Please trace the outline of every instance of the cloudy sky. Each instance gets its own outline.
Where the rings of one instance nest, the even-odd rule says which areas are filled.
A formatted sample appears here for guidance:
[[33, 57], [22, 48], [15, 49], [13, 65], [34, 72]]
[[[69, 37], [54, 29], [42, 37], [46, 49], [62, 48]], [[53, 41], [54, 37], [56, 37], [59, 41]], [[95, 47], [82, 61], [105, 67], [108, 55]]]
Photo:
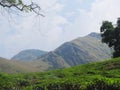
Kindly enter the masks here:
[[40, 5], [42, 9], [41, 14], [42, 12], [45, 16], [46, 17], [36, 16], [36, 15], [32, 13], [28, 14], [24, 14], [19, 12], [13, 11], [7, 11], [7, 10], [0, 7], [0, 57], [10, 58], [14, 55], [22, 50], [27, 49], [38, 49], [48, 51], [53, 50], [59, 46], [63, 43], [74, 39], [78, 37], [84, 36], [90, 33], [91, 32], [99, 32], [99, 29], [101, 24], [103, 20], [109, 20], [113, 22], [115, 22], [120, 15], [120, 0], [35, 0], [33, 1]]

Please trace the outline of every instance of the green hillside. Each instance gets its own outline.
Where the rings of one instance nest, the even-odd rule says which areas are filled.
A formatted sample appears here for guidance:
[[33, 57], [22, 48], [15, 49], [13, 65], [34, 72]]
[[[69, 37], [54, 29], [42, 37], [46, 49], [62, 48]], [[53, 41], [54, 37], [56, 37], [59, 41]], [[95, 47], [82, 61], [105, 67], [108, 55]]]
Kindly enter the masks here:
[[120, 90], [120, 58], [115, 58], [117, 59], [114, 59], [106, 61], [96, 62], [88, 64], [77, 66], [69, 68], [57, 70], [54, 70], [46, 72], [34, 73], [16, 74], [5, 74], [1, 73], [0, 76], [0, 90], [13, 90], [13, 88], [18, 88], [14, 90]]

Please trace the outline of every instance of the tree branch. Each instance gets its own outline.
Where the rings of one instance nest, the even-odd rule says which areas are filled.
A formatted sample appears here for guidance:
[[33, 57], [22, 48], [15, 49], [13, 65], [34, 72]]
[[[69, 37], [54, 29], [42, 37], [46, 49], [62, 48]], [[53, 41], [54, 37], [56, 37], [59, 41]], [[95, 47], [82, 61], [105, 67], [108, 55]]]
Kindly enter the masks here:
[[44, 16], [44, 15], [40, 13], [41, 8], [39, 8], [41, 7], [36, 4], [32, 2], [30, 5], [26, 5], [21, 2], [22, 3], [17, 3], [9, 2], [6, 0], [1, 0], [0, 2], [0, 6], [9, 8], [13, 8], [12, 7], [17, 9], [21, 11], [25, 11], [30, 12], [31, 11], [37, 14], [38, 15], [45, 17]]

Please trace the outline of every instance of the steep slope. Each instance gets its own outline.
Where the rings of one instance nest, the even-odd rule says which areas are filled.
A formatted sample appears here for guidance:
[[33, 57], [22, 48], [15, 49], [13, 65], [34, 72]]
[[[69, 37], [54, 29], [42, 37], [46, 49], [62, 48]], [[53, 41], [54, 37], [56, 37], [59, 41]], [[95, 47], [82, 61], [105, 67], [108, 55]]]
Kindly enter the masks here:
[[60, 68], [64, 67], [73, 66], [80, 64], [83, 64], [91, 62], [98, 61], [106, 59], [109, 59], [111, 56], [110, 50], [107, 46], [106, 44], [101, 43], [100, 36], [100, 35], [96, 33], [92, 33], [88, 35], [87, 36], [78, 38], [70, 42], [65, 43], [52, 52], [50, 52], [46, 54], [39, 59], [38, 61], [42, 61], [49, 62], [49, 63], [52, 67], [53, 68]]
[[36, 59], [41, 57], [43, 55], [47, 53], [47, 52], [39, 50], [33, 49], [27, 49], [29, 50], [24, 50], [19, 53], [11, 58], [13, 60], [27, 61], [29, 61], [36, 60]]
[[64, 58], [57, 54], [53, 51], [54, 52], [50, 52], [41, 57], [40, 59], [36, 60], [36, 62], [43, 61], [43, 62], [47, 62], [48, 63], [50, 67], [47, 69], [52, 69], [63, 68], [71, 66], [64, 60]]

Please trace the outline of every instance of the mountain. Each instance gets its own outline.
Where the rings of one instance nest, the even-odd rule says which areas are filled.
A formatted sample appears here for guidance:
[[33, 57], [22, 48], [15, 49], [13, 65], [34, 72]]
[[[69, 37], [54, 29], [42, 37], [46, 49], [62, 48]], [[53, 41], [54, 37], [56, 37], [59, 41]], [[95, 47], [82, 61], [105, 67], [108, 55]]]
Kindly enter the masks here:
[[40, 50], [31, 49], [22, 51], [13, 57], [12, 60], [8, 60], [3, 58], [0, 58], [0, 72], [14, 73], [23, 72], [32, 72], [45, 71], [45, 70], [61, 68], [69, 67], [81, 64], [91, 63], [92, 62], [96, 62], [108, 59], [111, 57], [111, 51], [109, 47], [105, 44], [101, 43], [101, 39], [100, 34], [96, 33], [92, 33], [84, 37], [80, 37], [76, 39], [69, 42], [64, 43], [64, 44], [57, 48], [53, 51], [49, 52], [45, 52]]
[[24, 50], [20, 52], [16, 55], [11, 58], [13, 60], [27, 61], [30, 61], [35, 60], [39, 58], [43, 55], [47, 53], [47, 52], [35, 49], [27, 49], [29, 50]]
[[111, 57], [111, 52], [109, 48], [106, 44], [101, 43], [101, 39], [100, 34], [96, 33], [92, 33], [88, 35], [87, 36], [78, 38], [69, 42], [67, 42], [62, 45], [53, 51], [48, 53], [44, 55], [36, 61], [40, 61], [47, 62], [49, 63], [51, 67], [48, 68], [62, 68], [71, 66], [75, 66], [75, 65], [88, 63], [93, 62], [99, 61], [103, 60], [108, 59]]
[[55, 51], [47, 52], [43, 52], [45, 51], [31, 49], [22, 51], [13, 57], [11, 61], [13, 62], [11, 63], [17, 63], [18, 65], [18, 66], [27, 68], [29, 72], [30, 67], [31, 68], [34, 68], [30, 71], [42, 71], [52, 69], [62, 68], [74, 66], [76, 65], [89, 63], [94, 62], [105, 60], [110, 58], [111, 56], [111, 51], [109, 47], [105, 44], [101, 42], [101, 38], [100, 34], [96, 33], [91, 33], [84, 37], [80, 37], [76, 39], [69, 42], [67, 42], [63, 44], [59, 47], [54, 50]]

